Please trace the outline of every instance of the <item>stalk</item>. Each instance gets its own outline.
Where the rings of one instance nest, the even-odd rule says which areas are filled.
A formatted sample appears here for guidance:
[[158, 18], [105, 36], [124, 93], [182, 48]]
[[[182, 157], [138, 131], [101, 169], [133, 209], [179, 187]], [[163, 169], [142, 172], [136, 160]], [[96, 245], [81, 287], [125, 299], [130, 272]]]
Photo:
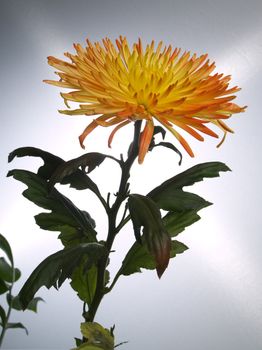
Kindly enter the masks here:
[[97, 276], [96, 291], [92, 303], [91, 303], [88, 311], [83, 314], [86, 322], [93, 322], [97, 311], [100, 304], [103, 298], [106, 293], [104, 286], [105, 273], [107, 265], [110, 252], [116, 236], [119, 231], [119, 227], [117, 227], [116, 222], [117, 215], [120, 207], [123, 202], [128, 196], [128, 180], [130, 176], [130, 171], [133, 164], [138, 155], [139, 147], [139, 142], [141, 126], [142, 120], [135, 121], [134, 130], [134, 136], [133, 141], [127, 160], [121, 162], [121, 166], [122, 172], [121, 179], [118, 192], [117, 191], [116, 199], [112, 207], [107, 209], [108, 221], [108, 232], [107, 239], [105, 245], [107, 252], [101, 259], [98, 264], [97, 269], [98, 269]]

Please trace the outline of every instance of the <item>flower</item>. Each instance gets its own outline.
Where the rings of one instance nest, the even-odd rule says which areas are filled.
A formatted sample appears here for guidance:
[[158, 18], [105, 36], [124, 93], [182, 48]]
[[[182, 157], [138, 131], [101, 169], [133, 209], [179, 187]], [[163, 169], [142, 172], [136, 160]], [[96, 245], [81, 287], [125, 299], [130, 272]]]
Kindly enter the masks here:
[[237, 96], [231, 95], [240, 90], [237, 86], [229, 88], [230, 76], [224, 76], [218, 73], [211, 75], [215, 67], [215, 63], [210, 63], [207, 54], [199, 56], [185, 52], [181, 54], [181, 49], [176, 48], [173, 50], [171, 46], [162, 48], [162, 41], [155, 47], [154, 40], [144, 50], [140, 39], [130, 49], [126, 38], [120, 36], [115, 45], [107, 37], [100, 42], [92, 43], [87, 39], [87, 47], [83, 48], [80, 44], [74, 44], [76, 54], [64, 53], [71, 61], [71, 63], [52, 57], [48, 57], [48, 63], [58, 70], [59, 81], [45, 80], [47, 83], [65, 88], [74, 89], [70, 93], [60, 93], [69, 109], [68, 101], [79, 102], [79, 109], [69, 110], [62, 110], [58, 112], [69, 115], [85, 115], [89, 116], [101, 114], [88, 125], [79, 138], [82, 148], [86, 136], [98, 126], [115, 126], [108, 140], [109, 148], [115, 134], [119, 129], [133, 121], [144, 120], [145, 124], [140, 139], [138, 161], [142, 163], [152, 140], [154, 129], [154, 122], [158, 121], [175, 136], [190, 156], [194, 156], [192, 149], [177, 129], [182, 129], [200, 141], [204, 140], [202, 133], [216, 138], [219, 136], [206, 125], [214, 124], [224, 132], [222, 140], [218, 146], [222, 143], [227, 132], [233, 132], [223, 121], [235, 113], [243, 112], [246, 107], [241, 107], [231, 101]]

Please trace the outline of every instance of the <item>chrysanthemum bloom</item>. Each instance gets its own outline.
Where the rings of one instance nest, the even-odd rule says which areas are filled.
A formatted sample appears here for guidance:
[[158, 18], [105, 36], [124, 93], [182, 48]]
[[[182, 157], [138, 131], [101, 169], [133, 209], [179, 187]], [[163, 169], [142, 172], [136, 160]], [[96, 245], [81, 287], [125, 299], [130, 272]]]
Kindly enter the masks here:
[[187, 142], [178, 131], [179, 127], [200, 141], [204, 140], [202, 133], [218, 138], [217, 134], [208, 127], [212, 123], [223, 131], [222, 143], [227, 132], [233, 132], [223, 121], [235, 113], [243, 112], [245, 108], [231, 102], [235, 98], [233, 94], [240, 90], [238, 87], [229, 88], [230, 76], [223, 76], [223, 74], [212, 74], [216, 64], [209, 62], [206, 54], [198, 57], [187, 52], [180, 54], [181, 50], [177, 48], [172, 50], [171, 46], [162, 48], [162, 41], [155, 47], [154, 40], [144, 50], [140, 39], [133, 46], [132, 51], [129, 47], [126, 38], [121, 37], [116, 40], [116, 46], [107, 38], [103, 39], [103, 45], [97, 42], [93, 44], [87, 39], [87, 47], [83, 48], [80, 44], [74, 44], [76, 54], [64, 53], [71, 61], [71, 63], [52, 57], [48, 57], [48, 63], [58, 70], [59, 81], [44, 80], [48, 83], [65, 88], [74, 89], [68, 93], [60, 93], [69, 108], [67, 101], [80, 102], [79, 109], [71, 110], [60, 110], [60, 113], [71, 115], [85, 115], [89, 116], [101, 114], [87, 126], [79, 138], [82, 148], [86, 136], [99, 125], [104, 126], [116, 126], [109, 137], [108, 143], [110, 147], [114, 135], [117, 130], [133, 121], [144, 120], [145, 125], [140, 138], [138, 163], [142, 163], [150, 145], [154, 129], [154, 121], [157, 121], [172, 133], [191, 156], [195, 156]]

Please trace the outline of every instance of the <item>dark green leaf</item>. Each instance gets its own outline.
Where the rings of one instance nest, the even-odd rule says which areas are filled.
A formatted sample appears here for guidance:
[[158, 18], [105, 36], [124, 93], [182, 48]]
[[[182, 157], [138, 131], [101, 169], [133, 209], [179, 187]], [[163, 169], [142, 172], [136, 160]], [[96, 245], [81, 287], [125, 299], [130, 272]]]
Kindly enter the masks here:
[[182, 154], [172, 143], [166, 142], [161, 142], [159, 143], [154, 145], [154, 147], [160, 146], [168, 148], [174, 151], [179, 155], [180, 159], [178, 164], [181, 165], [182, 161]]
[[148, 195], [149, 196], [156, 201], [158, 196], [164, 191], [166, 192], [170, 191], [174, 189], [181, 189], [185, 186], [189, 186], [195, 183], [203, 180], [203, 178], [210, 178], [219, 176], [219, 172], [224, 171], [231, 171], [224, 163], [218, 162], [209, 162], [200, 164], [194, 166], [187, 170], [171, 178], [160, 185], [150, 192]]
[[[18, 295], [14, 297], [9, 295], [7, 295], [7, 301], [9, 306], [10, 304], [12, 308], [18, 311], [24, 310], [20, 299]], [[38, 302], [41, 301], [45, 301], [40, 297], [36, 297], [31, 300], [26, 309], [32, 311], [36, 313], [37, 311]]]
[[[22, 147], [24, 148], [19, 148], [10, 153], [8, 160], [10, 162], [16, 157], [22, 157], [27, 156], [40, 157], [44, 161], [44, 165], [39, 168], [37, 173], [41, 178], [45, 180], [49, 180], [52, 175], [58, 167], [62, 164], [67, 163], [63, 159], [50, 153], [37, 148], [31, 147]], [[84, 172], [80, 170], [76, 170], [75, 172], [70, 175], [65, 177], [61, 182], [63, 184], [69, 184], [73, 188], [80, 190], [89, 189], [95, 193], [100, 194], [99, 190], [97, 186]]]
[[200, 219], [200, 217], [196, 212], [195, 210], [188, 210], [190, 211], [178, 212], [172, 212], [168, 213], [164, 218], [163, 216], [163, 223], [170, 236], [173, 237], [177, 236], [180, 233], [188, 226], [189, 226], [194, 223]]
[[103, 245], [96, 243], [84, 243], [68, 248], [66, 248], [51, 255], [38, 265], [38, 266], [32, 273], [22, 288], [19, 294], [19, 297], [24, 309], [26, 308], [36, 293], [42, 286], [46, 286], [48, 289], [52, 287], [59, 288], [65, 280], [67, 278], [71, 278], [73, 272], [85, 255], [86, 257], [86, 264], [85, 268], [87, 269], [97, 262], [100, 257], [105, 253], [105, 249]]
[[[156, 269], [156, 264], [151, 254], [150, 255], [145, 246], [146, 245], [141, 245], [135, 242], [128, 252], [125, 258], [122, 263], [121, 274], [125, 275], [129, 275], [137, 272], [141, 272], [141, 268], [149, 269], [151, 270]], [[174, 240], [171, 244], [170, 258], [172, 258], [179, 254], [183, 253], [188, 248], [182, 243], [178, 241]]]
[[83, 343], [82, 340], [83, 339], [77, 338], [75, 336], [74, 340], [75, 339], [76, 346], [78, 347]]
[[161, 185], [156, 188], [148, 194], [159, 206], [161, 208], [165, 210], [178, 211], [196, 210], [197, 211], [211, 204], [200, 197], [196, 195], [182, 190], [183, 187], [191, 185], [195, 182], [201, 181], [205, 177], [212, 177], [219, 176], [219, 171], [223, 171], [230, 170], [223, 163], [214, 162], [208, 163], [201, 164], [189, 169], [178, 175], [166, 181]]
[[41, 158], [44, 162], [44, 165], [39, 168], [38, 171], [38, 175], [44, 179], [49, 179], [59, 164], [63, 163], [65, 161], [64, 160], [50, 153], [34, 147], [23, 147], [17, 149], [10, 153], [8, 158], [8, 162], [10, 162], [16, 157], [23, 157], [28, 156], [37, 157]]
[[54, 188], [50, 194], [49, 192], [48, 183], [37, 175], [29, 171], [16, 169], [9, 172], [7, 176], [11, 176], [27, 185], [29, 187], [22, 193], [26, 198], [42, 208], [53, 211], [50, 213], [41, 213], [35, 217], [38, 225], [43, 229], [51, 229], [55, 230], [55, 226], [62, 235], [68, 233], [68, 225], [72, 227], [76, 237], [73, 238], [77, 242], [80, 234], [82, 236], [82, 240], [89, 241], [95, 241], [96, 231], [94, 230], [95, 224], [88, 213], [80, 210], [65, 196], [60, 193]]
[[42, 208], [50, 210], [57, 210], [61, 212], [61, 204], [57, 200], [52, 198], [52, 197], [49, 193], [48, 185], [46, 181], [37, 175], [29, 171], [19, 169], [15, 169], [8, 172], [7, 176], [13, 176], [17, 180], [23, 182], [28, 188], [23, 191], [23, 196], [37, 205]]
[[0, 235], [0, 249], [2, 249], [5, 253], [9, 259], [11, 263], [12, 267], [13, 265], [13, 260], [12, 251], [10, 246], [6, 238], [1, 234]]
[[16, 268], [14, 270], [13, 267], [9, 265], [5, 259], [4, 257], [0, 258], [0, 279], [1, 279], [7, 282], [12, 283], [16, 281], [20, 278], [21, 274], [20, 270]]
[[24, 329], [27, 335], [28, 335], [28, 331], [26, 327], [21, 323], [9, 323], [6, 325], [6, 329], [19, 329], [17, 328], [22, 329]]
[[0, 306], [0, 316], [2, 325], [5, 326], [7, 318], [6, 315], [5, 311], [1, 305]]
[[212, 204], [201, 197], [193, 193], [187, 192], [180, 189], [170, 188], [169, 190], [165, 189], [160, 193], [154, 196], [154, 200], [161, 209], [168, 211], [173, 211], [182, 212], [190, 210], [200, 211], [199, 210], [208, 206]]
[[37, 313], [38, 302], [40, 301], [44, 302], [44, 300], [40, 297], [36, 297], [34, 298], [30, 301], [30, 302], [27, 307], [27, 310], [33, 311], [33, 312]]
[[133, 223], [135, 235], [139, 243], [141, 241], [140, 236], [140, 231], [143, 226], [143, 232], [145, 239], [146, 244], [149, 252], [153, 255], [156, 262], [156, 267], [157, 273], [160, 278], [167, 267], [170, 257], [171, 241], [170, 237], [163, 224], [160, 211], [156, 205], [153, 200], [148, 197], [136, 194], [129, 195], [128, 203], [131, 219]]
[[104, 161], [106, 157], [106, 155], [99, 153], [95, 152], [91, 152], [83, 155], [77, 158], [70, 160], [59, 165], [55, 171], [52, 175], [50, 179], [50, 186], [53, 187], [57, 182], [61, 183], [61, 182], [65, 177], [70, 175], [78, 170], [79, 167], [81, 167], [81, 170], [85, 172], [85, 169], [88, 168], [88, 174], [92, 171]]
[[10, 287], [9, 286], [4, 280], [0, 279], [0, 295], [4, 294], [5, 292], [9, 290]]
[[166, 131], [163, 127], [159, 126], [155, 126], [154, 128], [154, 132], [153, 134], [154, 136], [158, 134], [159, 133], [161, 133], [163, 139], [165, 138], [166, 132]]

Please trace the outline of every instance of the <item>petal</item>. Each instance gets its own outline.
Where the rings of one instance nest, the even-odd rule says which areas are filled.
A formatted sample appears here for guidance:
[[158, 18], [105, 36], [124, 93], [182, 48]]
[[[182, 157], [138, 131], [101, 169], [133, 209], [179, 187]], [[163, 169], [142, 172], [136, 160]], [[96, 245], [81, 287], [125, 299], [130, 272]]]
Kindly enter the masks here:
[[146, 123], [146, 125], [142, 133], [141, 134], [139, 144], [139, 151], [138, 160], [139, 164], [142, 164], [144, 160], [145, 156], [148, 151], [153, 135], [154, 131], [154, 124], [152, 120], [148, 120]]

